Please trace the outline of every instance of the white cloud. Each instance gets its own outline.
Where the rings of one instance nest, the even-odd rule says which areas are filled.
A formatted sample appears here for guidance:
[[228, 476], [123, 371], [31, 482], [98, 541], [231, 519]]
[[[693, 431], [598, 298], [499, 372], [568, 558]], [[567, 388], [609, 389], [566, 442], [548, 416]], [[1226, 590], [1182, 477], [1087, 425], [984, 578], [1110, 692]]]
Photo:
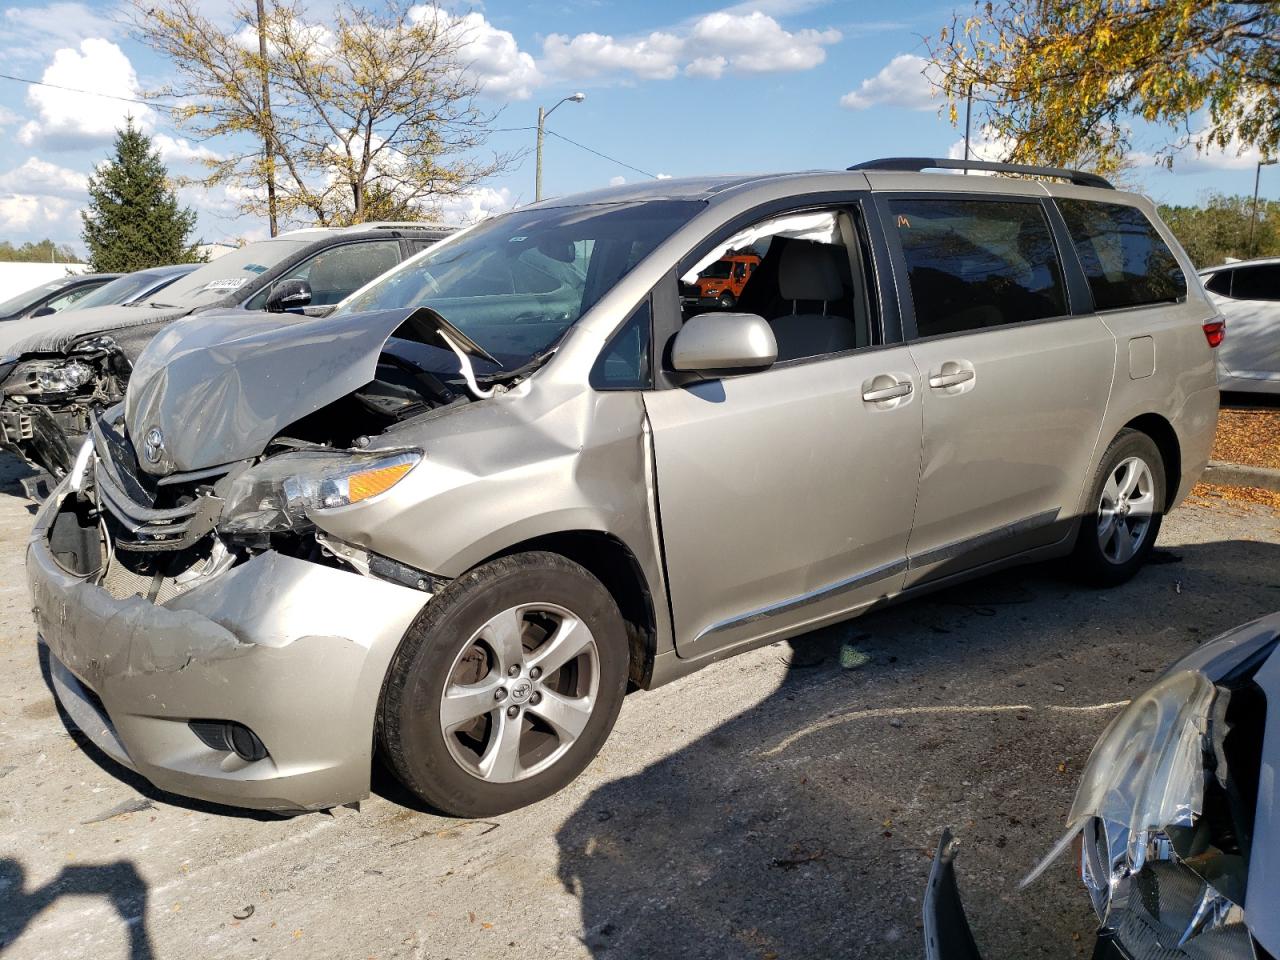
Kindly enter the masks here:
[[592, 78], [622, 72], [630, 73], [642, 79], [671, 79], [679, 73], [679, 62], [685, 46], [684, 40], [674, 34], [655, 31], [644, 37], [620, 41], [609, 35], [594, 33], [585, 33], [570, 37], [554, 33], [546, 38], [543, 51], [548, 70], [567, 77]]
[[614, 187], [625, 185], [627, 181], [624, 176], [615, 176], [609, 179], [609, 186]]
[[27, 159], [21, 166], [0, 175], [0, 192], [6, 193], [69, 196], [82, 201], [87, 193], [87, 176], [33, 156]]
[[433, 208], [440, 222], [451, 225], [464, 225], [476, 222], [489, 216], [506, 211], [513, 208], [515, 201], [509, 188], [480, 187], [465, 191], [456, 196], [444, 199], [436, 203]]
[[719, 79], [728, 65], [728, 60], [722, 56], [700, 57], [693, 60], [686, 66], [684, 71], [687, 76], [698, 78]]
[[839, 42], [841, 35], [835, 28], [822, 31], [810, 29], [789, 32], [770, 16], [758, 11], [743, 15], [721, 11], [702, 16], [693, 26], [689, 39], [691, 47], [701, 50], [714, 50], [727, 59], [731, 69], [746, 73], [803, 71], [823, 63], [826, 56], [825, 47]]
[[[23, 125], [17, 133], [18, 142], [28, 147], [41, 146], [51, 149], [74, 149], [95, 146], [113, 140], [116, 130], [125, 126], [126, 117], [132, 116], [138, 125], [147, 128], [153, 123], [154, 112], [146, 105], [124, 102], [110, 97], [138, 98], [140, 92], [137, 77], [130, 60], [116, 44], [101, 38], [90, 38], [81, 42], [78, 49], [64, 48], [57, 51], [42, 76], [42, 82], [56, 86], [32, 87], [26, 97], [37, 116]], [[106, 96], [94, 96], [57, 87], [72, 88], [79, 91], [91, 90]]]
[[528, 99], [541, 80], [539, 69], [530, 53], [521, 51], [513, 33], [493, 27], [481, 13], [473, 12], [465, 15], [458, 21], [465, 38], [461, 54], [463, 60], [478, 77], [484, 90], [494, 96], [519, 100]]
[[21, 119], [19, 115], [0, 105], [0, 129], [17, 123]]
[[730, 9], [709, 13], [675, 29], [654, 31], [642, 36], [622, 38], [596, 33], [582, 33], [571, 37], [555, 33], [544, 39], [542, 72], [568, 78], [590, 79], [625, 74], [643, 80], [672, 79], [683, 71], [687, 76], [716, 79], [727, 73], [756, 73], [798, 71], [814, 68], [825, 60], [827, 47], [840, 41], [842, 35], [836, 29], [788, 31], [771, 16], [760, 10], [739, 11]]
[[875, 106], [886, 106], [912, 110], [927, 110], [936, 108], [938, 102], [932, 96], [934, 86], [926, 74], [928, 62], [921, 57], [911, 54], [899, 54], [873, 77], [863, 80], [857, 89], [843, 96], [840, 102], [843, 107], [856, 110], [866, 109]]
[[76, 212], [78, 208], [74, 201], [59, 197], [24, 194], [0, 194], [0, 232], [9, 235], [30, 233], [34, 238], [37, 233], [41, 238], [48, 236], [63, 238], [78, 234], [80, 226]]
[[44, 6], [11, 6], [4, 10], [2, 21], [5, 43], [0, 52], [0, 61], [38, 61], [48, 57], [56, 50], [67, 47], [76, 47], [87, 38], [114, 38], [124, 33], [125, 28], [123, 23], [85, 4], [76, 2], [55, 2]]
[[221, 155], [204, 145], [192, 143], [185, 138], [175, 137], [162, 133], [157, 133], [152, 138], [153, 147], [158, 151], [162, 160], [168, 165], [189, 163], [197, 161], [222, 159]]
[[[989, 125], [983, 125], [970, 140], [970, 159], [997, 162], [1005, 162], [1012, 152], [1015, 144], [1013, 139], [1000, 134]], [[964, 159], [964, 140], [962, 136], [949, 146], [948, 155], [949, 159]]]

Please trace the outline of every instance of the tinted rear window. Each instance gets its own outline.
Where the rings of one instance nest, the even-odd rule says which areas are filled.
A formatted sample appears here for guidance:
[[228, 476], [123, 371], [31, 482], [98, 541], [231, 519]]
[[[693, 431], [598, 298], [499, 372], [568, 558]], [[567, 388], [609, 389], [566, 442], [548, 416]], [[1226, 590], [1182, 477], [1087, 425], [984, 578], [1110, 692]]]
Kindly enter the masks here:
[[1067, 311], [1059, 258], [1046, 215], [1040, 203], [997, 200], [900, 198], [889, 201], [890, 221], [894, 225], [907, 263], [918, 337], [952, 333], [1064, 315]]
[[1235, 268], [1229, 296], [1237, 299], [1280, 301], [1280, 265], [1268, 264]]
[[1059, 199], [1057, 203], [1065, 220], [1093, 295], [1096, 310], [1132, 307], [1178, 300], [1186, 295], [1187, 287], [1184, 275], [1173, 254], [1142, 210], [1129, 205], [1072, 199]]

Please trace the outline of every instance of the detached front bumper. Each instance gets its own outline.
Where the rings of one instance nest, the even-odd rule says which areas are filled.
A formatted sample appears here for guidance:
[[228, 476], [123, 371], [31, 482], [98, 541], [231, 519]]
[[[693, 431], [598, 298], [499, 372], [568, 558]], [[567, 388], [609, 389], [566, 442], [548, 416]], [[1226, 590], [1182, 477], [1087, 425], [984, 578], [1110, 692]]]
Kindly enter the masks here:
[[[27, 547], [27, 572], [40, 639], [48, 647], [55, 694], [78, 726], [102, 750], [164, 790], [219, 803], [270, 810], [322, 809], [368, 796], [377, 703], [386, 671], [401, 638], [430, 595], [407, 588], [268, 551], [215, 576], [164, 604], [154, 604], [138, 596], [116, 599], [103, 587], [63, 569], [50, 550], [47, 531], [65, 493], [65, 483], [46, 501]], [[239, 723], [255, 733], [269, 753], [263, 760], [245, 761], [231, 751], [212, 748], [188, 725], [193, 720]]]

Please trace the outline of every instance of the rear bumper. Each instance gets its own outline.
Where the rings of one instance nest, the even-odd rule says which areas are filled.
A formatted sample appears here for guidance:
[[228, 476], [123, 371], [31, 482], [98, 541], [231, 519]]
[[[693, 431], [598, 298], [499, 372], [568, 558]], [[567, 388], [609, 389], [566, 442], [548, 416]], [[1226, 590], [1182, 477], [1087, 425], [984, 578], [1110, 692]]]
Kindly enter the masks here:
[[[64, 493], [59, 487], [41, 511], [27, 550], [27, 572], [40, 639], [48, 647], [55, 694], [75, 723], [104, 752], [164, 790], [209, 801], [270, 810], [322, 809], [368, 796], [377, 703], [386, 670], [402, 636], [429, 597], [418, 591], [271, 552], [263, 553], [158, 606], [136, 596], [120, 600], [92, 582], [64, 571], [48, 548], [47, 527]], [[190, 720], [232, 721], [250, 727], [270, 752], [265, 759], [247, 762], [232, 752], [210, 748], [187, 726]]]

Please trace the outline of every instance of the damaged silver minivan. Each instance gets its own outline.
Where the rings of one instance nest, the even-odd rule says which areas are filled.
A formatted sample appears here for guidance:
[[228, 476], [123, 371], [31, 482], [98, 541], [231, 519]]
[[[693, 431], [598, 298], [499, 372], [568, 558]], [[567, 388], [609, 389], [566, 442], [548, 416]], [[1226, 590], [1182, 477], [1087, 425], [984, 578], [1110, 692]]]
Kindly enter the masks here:
[[[367, 796], [375, 752], [421, 798], [448, 813], [483, 816], [533, 802], [570, 783], [603, 746], [629, 688], [653, 688], [732, 654], [1008, 564], [1065, 556], [1097, 584], [1130, 578], [1149, 553], [1163, 514], [1185, 495], [1207, 461], [1218, 405], [1212, 352], [1223, 326], [1151, 203], [1085, 173], [996, 166], [1064, 181], [922, 174], [949, 161], [891, 160], [842, 172], [670, 181], [551, 200], [495, 218], [455, 235], [357, 292], [326, 318], [210, 314], [167, 327], [138, 359], [124, 403], [99, 418], [68, 476], [39, 512], [27, 558], [36, 615], [58, 700], [94, 744], [164, 789], [211, 800], [267, 809], [320, 809]], [[680, 285], [744, 251], [761, 260], [731, 310], [681, 303]]]

